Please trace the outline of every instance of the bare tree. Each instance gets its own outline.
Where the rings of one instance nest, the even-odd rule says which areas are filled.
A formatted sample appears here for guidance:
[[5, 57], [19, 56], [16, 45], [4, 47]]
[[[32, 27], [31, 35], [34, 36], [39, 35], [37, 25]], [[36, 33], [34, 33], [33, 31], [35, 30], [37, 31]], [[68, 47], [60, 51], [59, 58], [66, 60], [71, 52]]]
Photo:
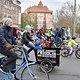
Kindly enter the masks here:
[[[57, 15], [58, 20], [56, 24], [58, 27], [64, 27], [62, 26], [68, 27], [69, 26], [72, 30], [72, 28], [74, 25], [73, 26], [74, 21], [73, 17], [74, 19], [74, 8], [73, 4], [69, 3], [71, 2], [68, 2], [64, 3], [64, 4], [61, 9], [58, 13], [58, 17]], [[80, 22], [79, 17], [80, 19], [80, 5], [77, 5], [76, 8], [76, 23], [75, 21], [76, 25], [76, 28], [78, 23], [78, 25], [79, 26], [78, 22], [79, 23], [80, 23], [79, 20]], [[78, 32], [79, 32], [79, 31], [78, 30]]]

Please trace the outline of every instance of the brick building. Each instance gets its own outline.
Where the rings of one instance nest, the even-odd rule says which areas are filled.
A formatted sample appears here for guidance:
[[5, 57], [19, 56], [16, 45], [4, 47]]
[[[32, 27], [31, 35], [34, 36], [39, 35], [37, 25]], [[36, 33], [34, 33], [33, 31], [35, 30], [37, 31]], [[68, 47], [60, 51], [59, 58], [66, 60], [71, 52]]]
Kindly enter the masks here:
[[21, 2], [18, 0], [0, 0], [0, 20], [6, 17], [8, 17], [12, 18], [13, 22], [14, 22], [14, 26], [16, 26], [20, 24], [19, 20], [20, 22], [19, 17], [19, 16], [21, 12], [21, 7], [20, 6]]
[[45, 7], [41, 1], [40, 1], [38, 5], [37, 6], [33, 6], [28, 8], [24, 11], [24, 14], [28, 14], [29, 15], [31, 20], [30, 25], [33, 26], [32, 24], [35, 23], [36, 24], [36, 28], [39, 29], [42, 27], [46, 27], [44, 28], [46, 29], [54, 28], [53, 18], [54, 19], [53, 15], [53, 11], [50, 11], [46, 5]]

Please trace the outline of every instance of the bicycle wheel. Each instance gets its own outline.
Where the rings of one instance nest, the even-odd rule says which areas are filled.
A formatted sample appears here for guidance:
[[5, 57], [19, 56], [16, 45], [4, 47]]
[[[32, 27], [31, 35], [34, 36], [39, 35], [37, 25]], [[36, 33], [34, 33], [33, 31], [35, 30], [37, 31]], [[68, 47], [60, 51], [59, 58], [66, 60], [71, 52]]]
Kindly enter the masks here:
[[75, 54], [76, 58], [80, 59], [80, 49], [76, 51]]
[[35, 76], [32, 71], [32, 67], [30, 66], [29, 65], [27, 69], [27, 65], [23, 70], [21, 74], [21, 80], [37, 80]]
[[66, 49], [62, 49], [61, 52], [61, 56], [64, 57], [68, 57], [69, 55], [68, 49], [64, 48]]
[[[31, 66], [29, 66], [30, 69], [28, 70], [27, 67], [24, 68], [21, 74], [21, 80], [50, 80], [49, 75], [48, 73], [45, 74], [45, 73], [42, 73], [37, 65], [31, 65]], [[32, 74], [32, 76], [30, 74]], [[29, 73], [30, 72], [30, 74]], [[33, 76], [33, 77], [32, 77]]]
[[52, 71], [54, 67], [52, 64], [52, 62], [48, 59], [43, 59], [40, 64], [40, 68], [42, 72], [46, 72], [47, 70], [48, 73]]

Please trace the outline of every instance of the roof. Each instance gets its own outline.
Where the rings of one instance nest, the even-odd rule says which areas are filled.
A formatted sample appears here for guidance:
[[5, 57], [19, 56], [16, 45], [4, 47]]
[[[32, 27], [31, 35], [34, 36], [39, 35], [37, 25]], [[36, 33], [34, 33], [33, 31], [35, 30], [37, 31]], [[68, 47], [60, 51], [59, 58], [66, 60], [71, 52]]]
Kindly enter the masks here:
[[49, 10], [47, 6], [43, 6], [42, 2], [41, 3], [41, 0], [37, 6], [33, 6], [26, 9], [24, 12], [24, 13], [28, 12], [26, 13], [51, 13], [53, 12]]
[[49, 10], [47, 6], [33, 6], [28, 8], [23, 12], [29, 12], [27, 13], [35, 12], [39, 13], [37, 12], [43, 12], [43, 13], [47, 12], [51, 13], [52, 11]]

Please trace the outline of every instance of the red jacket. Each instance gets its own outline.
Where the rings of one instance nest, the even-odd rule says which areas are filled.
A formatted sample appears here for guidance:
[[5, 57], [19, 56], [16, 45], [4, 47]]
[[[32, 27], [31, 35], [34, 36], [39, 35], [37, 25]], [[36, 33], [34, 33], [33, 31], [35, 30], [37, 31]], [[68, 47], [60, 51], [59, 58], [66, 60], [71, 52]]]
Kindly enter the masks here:
[[50, 41], [46, 41], [46, 47], [49, 48], [50, 48]]

